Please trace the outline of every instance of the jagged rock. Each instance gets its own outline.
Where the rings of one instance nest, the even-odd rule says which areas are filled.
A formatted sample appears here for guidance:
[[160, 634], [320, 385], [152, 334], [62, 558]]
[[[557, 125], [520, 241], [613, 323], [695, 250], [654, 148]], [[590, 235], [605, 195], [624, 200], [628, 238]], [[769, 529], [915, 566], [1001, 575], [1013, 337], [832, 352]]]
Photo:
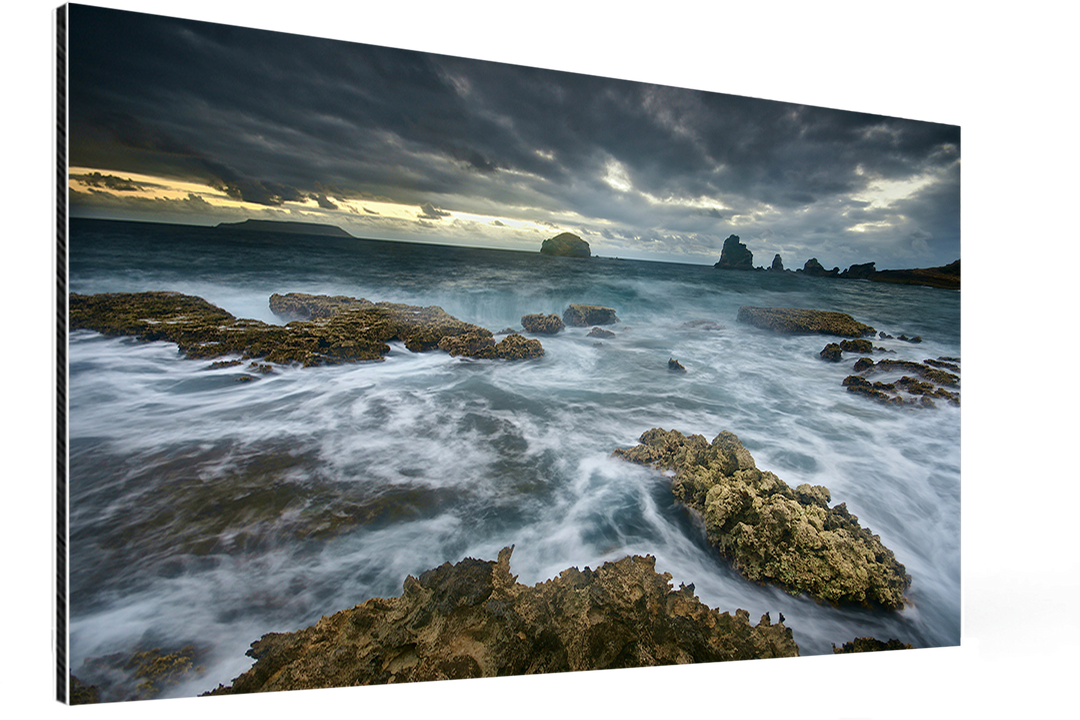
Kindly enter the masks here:
[[669, 371], [678, 372], [686, 372], [685, 366], [682, 366], [680, 362], [673, 358], [669, 358], [668, 365]]
[[840, 345], [835, 343], [828, 343], [819, 354], [821, 359], [832, 362], [840, 362], [842, 359], [842, 349]]
[[805, 263], [803, 269], [796, 271], [810, 276], [819, 277], [837, 277], [840, 272], [838, 266], [830, 271], [826, 271], [825, 269], [816, 258], [811, 258]]
[[871, 340], [860, 338], [852, 340], [844, 340], [840, 342], [841, 349], [846, 352], [852, 352], [864, 354], [868, 354], [873, 352], [873, 346]]
[[778, 252], [774, 257], [771, 264], [770, 269], [771, 271], [775, 271], [784, 272], [784, 267], [781, 256]]
[[940, 369], [929, 367], [920, 363], [901, 360], [884, 359], [877, 362], [873, 369], [877, 371], [907, 371], [914, 372], [924, 379], [937, 384], [951, 387], [958, 385], [960, 380], [958, 376]]
[[545, 314], [529, 314], [521, 317], [521, 323], [524, 329], [528, 332], [540, 334], [556, 334], [565, 327], [563, 321], [555, 314], [543, 315]]
[[738, 310], [737, 321], [761, 328], [789, 334], [824, 334], [848, 337], [860, 337], [875, 333], [874, 328], [856, 321], [849, 315], [845, 313], [804, 309], [782, 308], [767, 308], [744, 306]]
[[591, 250], [589, 244], [577, 235], [565, 232], [543, 241], [540, 252], [546, 255], [550, 255], [574, 257], [591, 257]]
[[850, 392], [863, 395], [869, 398], [884, 404], [904, 405], [904, 400], [899, 395], [895, 395], [896, 390], [895, 385], [878, 382], [873, 383], [858, 375], [847, 376], [841, 383]]
[[859, 358], [856, 362], [853, 368], [854, 372], [860, 373], [868, 369], [873, 367], [875, 363], [872, 359], [868, 358]]
[[688, 435], [656, 428], [643, 433], [637, 447], [613, 452], [615, 456], [675, 472], [671, 487], [676, 498], [701, 513], [710, 542], [749, 580], [775, 583], [793, 593], [802, 591], [827, 601], [899, 609], [904, 606], [903, 594], [912, 582], [904, 567], [873, 533], [859, 525], [843, 503], [828, 509], [829, 491], [823, 486], [801, 485], [793, 490], [772, 472], [758, 470], [751, 455], [732, 432], [721, 432], [710, 444], [702, 435]]
[[315, 625], [290, 634], [271, 633], [254, 643], [249, 653], [257, 662], [227, 687], [219, 686], [211, 695], [479, 677], [487, 677], [798, 655], [790, 629], [765, 617], [753, 627], [745, 610], [722, 614], [699, 602], [690, 586], [672, 590], [670, 573], [657, 574], [653, 556], [634, 556], [606, 563], [595, 570], [568, 568], [557, 577], [528, 588], [509, 572], [512, 548], [504, 548], [495, 563], [468, 558], [405, 578], [401, 597], [376, 598], [319, 620]]
[[295, 320], [284, 326], [237, 318], [201, 298], [170, 292], [69, 295], [69, 329], [91, 329], [106, 335], [129, 335], [145, 341], [163, 340], [174, 342], [188, 358], [212, 358], [232, 354], [279, 364], [328, 365], [367, 360], [381, 360], [390, 349], [387, 341], [400, 340], [414, 353], [436, 349], [444, 337], [473, 333], [491, 335], [490, 330], [456, 319], [437, 306], [421, 307], [351, 298], [306, 295], [298, 293], [271, 296], [271, 306], [287, 316], [307, 316], [308, 320]]
[[563, 313], [563, 320], [568, 326], [583, 327], [614, 324], [619, 322], [614, 309], [602, 306], [576, 304], [570, 304]]
[[875, 266], [875, 262], [860, 264], [854, 264], [840, 274], [839, 277], [845, 279], [870, 279], [876, 273]]
[[911, 343], [921, 343], [922, 341], [921, 336], [915, 336], [910, 338], [903, 334], [901, 334], [897, 339]]
[[714, 264], [714, 268], [742, 270], [753, 270], [753, 255], [746, 245], [740, 242], [739, 236], [731, 234], [724, 242], [719, 260]]
[[960, 368], [958, 364], [949, 361], [945, 358], [940, 358], [936, 360], [932, 359], [924, 359], [924, 364], [943, 369], [959, 372]]
[[888, 334], [883, 331], [882, 330], [879, 334], [879, 338], [882, 339], [893, 339], [894, 336]]
[[101, 702], [99, 687], [92, 685], [88, 686], [84, 684], [75, 676], [69, 673], [69, 696], [68, 700], [70, 705], [94, 704]]
[[507, 335], [516, 333], [517, 332], [514, 328], [507, 327], [494, 334], [499, 335]]
[[599, 327], [593, 327], [586, 337], [597, 337], [606, 339], [610, 339], [616, 337], [615, 333], [611, 331], [603, 329]]
[[238, 360], [230, 360], [226, 361], [216, 361], [211, 363], [209, 367], [210, 370], [220, 369], [237, 366], [242, 364], [242, 361]]
[[902, 643], [896, 639], [891, 639], [886, 643], [871, 637], [857, 637], [853, 641], [843, 643], [842, 647], [837, 648], [835, 644], [832, 644], [834, 654], [855, 653], [866, 652], [914, 649], [910, 643]]
[[440, 342], [438, 347], [453, 356], [465, 356], [478, 359], [498, 359], [515, 360], [539, 358], [545, 354], [540, 342], [536, 339], [528, 338], [516, 333], [507, 336], [497, 343], [491, 335], [478, 332], [471, 332], [461, 335], [444, 337]]

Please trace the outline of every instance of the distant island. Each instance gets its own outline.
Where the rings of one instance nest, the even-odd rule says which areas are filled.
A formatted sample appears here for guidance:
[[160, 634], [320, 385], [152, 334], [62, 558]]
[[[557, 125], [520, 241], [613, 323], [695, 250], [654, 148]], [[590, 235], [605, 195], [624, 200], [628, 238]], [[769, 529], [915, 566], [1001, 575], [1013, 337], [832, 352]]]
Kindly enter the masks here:
[[214, 227], [234, 230], [271, 232], [291, 234], [328, 236], [353, 238], [352, 235], [337, 226], [317, 223], [249, 219], [241, 222], [222, 222]]
[[591, 250], [589, 244], [578, 236], [568, 232], [561, 234], [543, 241], [540, 254], [573, 257], [591, 257]]

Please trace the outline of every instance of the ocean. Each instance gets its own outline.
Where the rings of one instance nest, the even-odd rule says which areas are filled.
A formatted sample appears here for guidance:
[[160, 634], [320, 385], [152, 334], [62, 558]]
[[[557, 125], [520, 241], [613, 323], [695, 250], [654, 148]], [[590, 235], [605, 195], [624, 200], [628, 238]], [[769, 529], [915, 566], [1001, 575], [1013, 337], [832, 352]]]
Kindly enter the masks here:
[[[510, 569], [529, 586], [571, 567], [594, 567], [630, 554], [654, 555], [657, 567], [720, 611], [783, 614], [802, 655], [824, 654], [856, 637], [896, 638], [919, 648], [960, 644], [960, 409], [939, 401], [935, 408], [881, 406], [840, 386], [857, 355], [834, 365], [817, 356], [831, 337], [779, 335], [735, 322], [740, 305], [841, 311], [892, 335], [921, 336], [921, 344], [875, 339], [898, 361], [960, 356], [960, 291], [612, 258], [574, 259], [511, 251], [75, 218], [70, 223], [69, 284], [75, 294], [171, 290], [202, 297], [237, 316], [282, 324], [268, 309], [270, 294], [299, 292], [441, 307], [453, 316], [498, 332], [530, 313], [562, 313], [570, 303], [604, 305], [618, 312], [614, 338], [598, 340], [579, 327], [540, 337], [546, 355], [531, 361], [471, 360], [438, 351], [416, 354], [395, 343], [384, 361], [315, 368], [277, 367], [269, 375], [182, 357], [174, 344], [75, 331], [69, 335], [70, 667], [82, 681], [104, 683], [118, 700], [135, 685], [114, 660], [140, 649], [193, 648], [201, 672], [165, 689], [165, 696], [191, 696], [229, 682], [254, 662], [244, 652], [264, 633], [293, 631], [369, 598], [400, 595], [405, 576], [468, 557], [493, 560], [502, 547], [515, 546]], [[654, 426], [713, 437], [725, 429], [738, 435], [761, 469], [773, 471], [789, 485], [822, 484], [890, 548], [912, 577], [910, 606], [899, 612], [834, 606], [746, 580], [710, 547], [698, 518], [673, 500], [664, 473], [610, 457]], [[669, 372], [668, 358], [678, 359], [686, 373]]]

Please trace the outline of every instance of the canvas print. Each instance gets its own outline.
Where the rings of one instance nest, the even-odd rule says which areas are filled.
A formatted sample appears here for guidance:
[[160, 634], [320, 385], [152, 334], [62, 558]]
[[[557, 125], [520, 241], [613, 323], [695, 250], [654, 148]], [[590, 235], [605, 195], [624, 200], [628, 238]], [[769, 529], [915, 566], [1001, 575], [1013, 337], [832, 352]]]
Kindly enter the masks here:
[[62, 522], [61, 686], [74, 704], [951, 646], [960, 642], [960, 129], [954, 126], [70, 4], [61, 10], [66, 23], [63, 290], [64, 380]]

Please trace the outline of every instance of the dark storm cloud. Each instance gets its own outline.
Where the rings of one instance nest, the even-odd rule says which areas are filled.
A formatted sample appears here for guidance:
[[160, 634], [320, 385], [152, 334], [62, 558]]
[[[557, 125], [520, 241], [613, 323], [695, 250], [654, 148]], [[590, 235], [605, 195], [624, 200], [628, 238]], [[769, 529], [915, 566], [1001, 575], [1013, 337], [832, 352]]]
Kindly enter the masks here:
[[[445, 217], [428, 199], [438, 196], [443, 208], [547, 223], [570, 214], [620, 227], [615, 237], [639, 237], [653, 243], [692, 241], [707, 246], [735, 231], [733, 223], [772, 223], [780, 236], [805, 226], [795, 213], [812, 216], [836, 233], [843, 230], [839, 213], [874, 182], [944, 172], [959, 158], [959, 129], [954, 127], [323, 40], [77, 6], [71, 8], [72, 164], [178, 177], [199, 177], [235, 198], [274, 207], [293, 199], [315, 198], [324, 209], [329, 186], [338, 201], [376, 197], [422, 207], [425, 219]], [[948, 183], [908, 203], [922, 230], [935, 238], [952, 234], [958, 222]]]
[[133, 192], [140, 191], [153, 186], [153, 184], [145, 183], [137, 183], [129, 178], [123, 178], [113, 175], [96, 172], [72, 175], [72, 178], [80, 181], [92, 188], [102, 188], [113, 191], [128, 191]]
[[331, 210], [335, 210], [339, 207], [328, 199], [326, 195], [321, 193], [317, 194], [312, 194], [310, 198], [316, 201], [320, 208]]

